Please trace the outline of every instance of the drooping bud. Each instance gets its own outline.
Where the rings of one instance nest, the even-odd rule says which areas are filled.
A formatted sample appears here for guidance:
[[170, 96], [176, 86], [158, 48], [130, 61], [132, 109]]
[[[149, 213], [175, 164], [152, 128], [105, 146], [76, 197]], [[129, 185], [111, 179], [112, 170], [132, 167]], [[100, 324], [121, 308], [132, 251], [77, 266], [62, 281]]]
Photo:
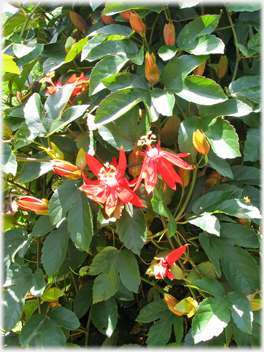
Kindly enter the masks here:
[[175, 28], [172, 22], [169, 22], [167, 25], [166, 23], [163, 30], [164, 40], [166, 44], [171, 46], [175, 45]]
[[130, 17], [130, 13], [132, 13], [128, 10], [126, 11], [124, 11], [120, 13], [121, 17], [124, 19], [129, 21]]
[[76, 13], [77, 12], [71, 11], [68, 13], [70, 14], [70, 18], [74, 26], [81, 31], [86, 31], [88, 28], [88, 26], [86, 22], [83, 17]]
[[193, 70], [194, 75], [202, 76], [204, 72], [206, 64], [207, 61], [205, 59], [205, 61]]
[[227, 71], [228, 65], [228, 61], [227, 57], [222, 55], [220, 58], [219, 62], [217, 66], [216, 74], [218, 78], [220, 78], [224, 77]]
[[158, 68], [156, 64], [156, 59], [154, 53], [149, 54], [149, 52], [147, 52], [145, 58], [145, 74], [146, 78], [149, 82], [153, 83], [157, 82], [160, 78], [160, 74]]
[[103, 21], [106, 25], [113, 24], [114, 21], [112, 17], [111, 16], [107, 16], [102, 14], [103, 11], [101, 11], [101, 17]]
[[164, 294], [164, 299], [163, 299], [166, 303], [168, 307], [169, 310], [175, 314], [179, 316], [182, 316], [184, 313], [178, 311], [174, 308], [177, 304], [179, 301], [171, 295], [169, 294]]
[[84, 148], [81, 148], [78, 153], [76, 159], [76, 165], [78, 169], [79, 170], [83, 171], [83, 169], [84, 169], [86, 165], [85, 152], [83, 149]]
[[40, 200], [36, 198], [27, 196], [20, 198], [18, 203], [17, 204], [20, 208], [26, 210], [30, 211], [34, 211], [37, 215], [48, 215], [48, 210], [49, 212], [48, 205], [49, 207], [49, 202], [47, 199], [43, 198]]
[[195, 148], [200, 154], [206, 155], [208, 154], [210, 149], [210, 145], [205, 136], [203, 132], [197, 129], [194, 133], [193, 131], [193, 136], [192, 141]]
[[65, 177], [69, 179], [74, 180], [80, 179], [82, 174], [80, 169], [79, 171], [77, 168], [77, 167], [69, 162], [62, 160], [61, 160], [55, 159], [57, 160], [52, 160], [51, 162], [53, 165], [53, 171], [57, 174]]
[[189, 184], [191, 176], [191, 170], [182, 169], [180, 168], [178, 172], [179, 175], [182, 181], [182, 185], [183, 187], [187, 187], [188, 183]]
[[198, 302], [191, 297], [188, 297], [183, 299], [178, 303], [176, 304], [175, 309], [182, 313], [183, 314], [187, 314], [187, 317], [190, 318], [193, 316], [199, 305], [198, 306]]
[[141, 34], [145, 33], [145, 26], [143, 22], [140, 18], [138, 14], [134, 12], [130, 12], [130, 16], [129, 21], [130, 19], [130, 24], [133, 30], [138, 33]]
[[144, 159], [142, 155], [138, 154], [139, 150], [136, 144], [133, 150], [129, 155], [128, 160], [129, 164], [132, 164], [141, 162], [140, 164], [131, 166], [128, 168], [129, 174], [135, 177], [139, 175], [141, 170], [143, 159]]

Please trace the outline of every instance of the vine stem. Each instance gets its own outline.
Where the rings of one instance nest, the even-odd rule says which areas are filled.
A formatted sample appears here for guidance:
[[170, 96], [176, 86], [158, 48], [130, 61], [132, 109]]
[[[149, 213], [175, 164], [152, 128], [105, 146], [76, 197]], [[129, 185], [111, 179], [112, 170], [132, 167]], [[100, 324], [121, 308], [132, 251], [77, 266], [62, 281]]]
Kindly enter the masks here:
[[21, 37], [23, 37], [23, 35], [30, 19], [33, 15], [35, 11], [39, 5], [41, 3], [37, 3], [36, 5], [30, 13], [29, 16], [28, 16], [26, 21], [24, 25], [20, 34]]
[[239, 49], [237, 45], [238, 43], [237, 37], [233, 22], [231, 16], [233, 15], [229, 12], [227, 12], [228, 18], [230, 23], [234, 38], [234, 42], [236, 50], [236, 61], [234, 70], [231, 82], [233, 82], [235, 80], [238, 68], [240, 58], [239, 57]]
[[[40, 264], [40, 239], [38, 236], [37, 241], [37, 269], [39, 268]], [[39, 314], [41, 314], [41, 304], [40, 297], [37, 297], [37, 305]]]
[[89, 314], [86, 327], [85, 338], [85, 347], [89, 346], [88, 345], [89, 335], [89, 330], [91, 322], [91, 315], [92, 307], [94, 306], [91, 306], [89, 313]]
[[183, 110], [177, 101], [177, 99], [175, 99], [175, 102], [177, 107], [182, 115], [185, 120], [187, 117], [184, 112]]

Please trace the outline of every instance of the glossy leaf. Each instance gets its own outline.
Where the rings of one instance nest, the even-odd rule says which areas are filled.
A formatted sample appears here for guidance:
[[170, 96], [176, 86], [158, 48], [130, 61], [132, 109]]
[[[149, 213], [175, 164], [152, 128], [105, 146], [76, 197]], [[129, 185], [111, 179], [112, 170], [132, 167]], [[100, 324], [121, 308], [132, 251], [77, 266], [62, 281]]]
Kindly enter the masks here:
[[80, 318], [84, 315], [85, 315], [88, 310], [92, 304], [92, 288], [93, 282], [94, 281], [90, 280], [84, 283], [84, 284], [77, 293], [74, 300], [74, 312], [78, 318]]
[[260, 185], [260, 178], [261, 174], [260, 173], [260, 169], [253, 167], [241, 165], [232, 165], [231, 168], [233, 175], [233, 179], [229, 180], [229, 184], [233, 184], [239, 186], [247, 184], [252, 185]]
[[69, 180], [57, 188], [52, 196], [50, 200], [49, 209], [49, 213], [50, 219], [52, 224], [55, 225], [64, 218], [66, 214], [72, 205], [79, 199], [81, 191], [77, 188], [81, 185], [80, 181], [74, 181]]
[[48, 315], [48, 316], [52, 321], [54, 323], [58, 325], [67, 329], [76, 329], [79, 327], [80, 323], [74, 312], [71, 311], [61, 306], [56, 306], [58, 307], [53, 307], [49, 310]]
[[243, 151], [244, 158], [244, 161], [250, 161], [254, 162], [260, 159], [261, 141], [261, 132], [260, 128], [258, 129], [254, 128], [250, 128], [247, 132], [247, 136], [246, 139], [244, 146], [245, 147]]
[[1, 164], [3, 172], [4, 172], [7, 174], [11, 173], [14, 177], [16, 175], [17, 169], [17, 163], [16, 158], [12, 150], [9, 145], [5, 144], [2, 144], [2, 162]]
[[230, 166], [227, 161], [223, 160], [225, 159], [220, 158], [214, 153], [213, 153], [211, 149], [208, 154], [208, 166], [212, 168], [218, 172], [221, 175], [225, 177], [233, 178], [233, 174]]
[[246, 11], [249, 12], [253, 12], [258, 10], [261, 8], [261, 4], [259, 3], [251, 3], [253, 4], [243, 3], [239, 4], [235, 3], [230, 3], [226, 5], [226, 10], [230, 12], [242, 12]]
[[203, 105], [211, 105], [218, 104], [227, 100], [227, 96], [224, 93], [221, 87], [214, 81], [208, 78], [200, 76], [187, 76], [183, 82], [182, 90], [179, 92], [174, 92], [179, 96], [184, 99], [190, 102]]
[[261, 102], [260, 91], [260, 76], [243, 76], [230, 84], [229, 87], [230, 92], [232, 97], [239, 99], [243, 101], [243, 99], [251, 101], [256, 103], [260, 103]]
[[49, 278], [50, 277], [57, 272], [61, 265], [67, 252], [67, 248], [70, 235], [67, 229], [67, 222], [64, 220], [60, 225], [58, 229], [51, 232], [45, 240], [42, 249], [41, 261], [43, 262], [43, 266]]
[[170, 93], [165, 91], [158, 88], [154, 88], [151, 92], [151, 99], [153, 104], [155, 108], [158, 112], [159, 113], [165, 116], [171, 116], [173, 113], [173, 108], [175, 103], [175, 99], [174, 95], [170, 94]]
[[252, 329], [253, 315], [249, 301], [245, 296], [243, 293], [232, 291], [234, 292], [228, 292], [227, 297], [231, 302], [231, 311], [232, 317], [235, 323], [240, 330], [248, 334], [252, 334]]
[[184, 44], [184, 51], [191, 53], [189, 54], [197, 55], [218, 54], [224, 54], [225, 45], [223, 41], [219, 38], [214, 36], [214, 35], [205, 34], [197, 37], [189, 43]]
[[100, 302], [94, 304], [92, 308], [91, 314], [91, 318], [93, 323], [102, 334], [104, 334], [109, 337], [113, 334], [115, 328], [117, 323], [118, 312], [117, 305], [115, 299], [111, 297], [110, 299]]
[[228, 309], [230, 305], [229, 299], [217, 296], [213, 298], [212, 297], [206, 298], [200, 303], [198, 308], [195, 313], [192, 324], [192, 335], [194, 339], [195, 345], [201, 341], [207, 341], [211, 339], [215, 336], [220, 335], [226, 326], [230, 319], [230, 313]]
[[10, 230], [5, 232], [3, 236], [3, 241], [4, 249], [3, 253], [4, 257], [4, 262], [6, 266], [7, 270], [10, 266], [15, 256], [18, 252], [23, 247], [26, 242], [28, 238], [28, 234], [26, 230], [21, 228], [15, 228], [17, 229]]
[[[26, 183], [30, 182], [45, 174], [51, 170], [52, 170], [52, 164], [49, 162], [34, 162], [26, 161], [23, 166], [21, 170], [19, 181], [19, 182]], [[45, 155], [44, 156], [42, 152], [42, 155], [34, 155], [37, 156], [43, 156], [43, 159], [49, 159], [49, 156]]]
[[67, 63], [73, 61], [77, 55], [79, 55], [82, 51], [83, 47], [85, 46], [88, 39], [87, 37], [85, 38], [84, 38], [75, 43], [68, 53], [65, 59], [65, 63]]
[[226, 192], [220, 191], [211, 191], [213, 192], [206, 193], [204, 194], [195, 201], [192, 207], [192, 209], [195, 214], [199, 214], [205, 212], [211, 212], [215, 210], [218, 210], [218, 206], [220, 205], [231, 196], [233, 192], [227, 191]]
[[202, 291], [207, 292], [211, 294], [216, 297], [217, 296], [219, 296], [223, 298], [225, 294], [225, 290], [223, 286], [219, 281], [210, 279], [206, 277], [201, 278], [203, 279], [199, 279], [187, 285], [196, 288]]
[[14, 60], [14, 57], [11, 56], [6, 54], [2, 54], [3, 70], [5, 72], [13, 73], [16, 74], [20, 74], [20, 72], [19, 68], [16, 63], [16, 62], [12, 61]]
[[113, 15], [117, 13], [131, 9], [148, 9], [153, 11], [159, 13], [163, 10], [163, 6], [154, 6], [150, 4], [141, 4], [121, 3], [117, 3], [114, 1], [109, 1], [105, 7], [103, 11], [103, 14], [106, 15]]
[[220, 205], [219, 205], [217, 210], [226, 214], [237, 217], [237, 218], [246, 219], [248, 218], [253, 219], [261, 219], [262, 217], [258, 208], [254, 206], [249, 203], [246, 203], [244, 199], [230, 199], [225, 201]]
[[189, 216], [187, 213], [186, 218], [188, 221], [188, 222], [210, 233], [220, 236], [220, 224], [218, 220], [214, 215], [204, 212], [200, 215], [193, 215]]
[[[126, 27], [122, 25], [118, 24], [111, 24], [109, 25], [108, 25], [93, 31], [90, 34], [89, 32], [89, 37], [99, 34], [118, 35], [124, 37], [130, 37], [133, 31], [132, 28]], [[99, 37], [101, 37], [100, 35]], [[88, 44], [90, 44], [89, 42]]]
[[101, 80], [105, 87], [112, 91], [127, 88], [138, 88], [142, 89], [149, 90], [150, 86], [150, 82], [149, 82], [143, 77], [135, 74], [127, 73], [118, 73], [116, 74], [111, 76], [107, 78], [104, 78]]
[[33, 281], [33, 285], [30, 290], [31, 294], [38, 297], [42, 295], [45, 289], [44, 273], [43, 272], [41, 268], [39, 268], [34, 272]]
[[52, 231], [54, 229], [55, 225], [52, 225], [49, 217], [47, 216], [41, 216], [36, 222], [31, 233], [33, 237], [40, 237], [45, 235]]
[[90, 244], [92, 239], [93, 231], [92, 214], [90, 206], [86, 195], [82, 191], [79, 198], [71, 207], [68, 214], [67, 221], [69, 233], [72, 240], [78, 248], [87, 252], [88, 252]]
[[249, 228], [240, 224], [227, 223], [223, 222], [221, 225], [221, 232], [220, 230], [221, 238], [225, 239], [233, 245], [237, 245], [242, 247], [251, 248], [259, 248], [260, 243], [255, 231], [251, 228]]

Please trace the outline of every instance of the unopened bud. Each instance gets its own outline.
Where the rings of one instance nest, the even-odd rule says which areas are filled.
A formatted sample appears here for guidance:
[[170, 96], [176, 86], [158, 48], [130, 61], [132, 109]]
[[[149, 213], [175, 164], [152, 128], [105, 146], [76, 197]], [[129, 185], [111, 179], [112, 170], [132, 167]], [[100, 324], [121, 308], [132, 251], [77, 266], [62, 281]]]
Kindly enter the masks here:
[[130, 12], [130, 16], [129, 21], [130, 19], [130, 24], [133, 30], [138, 33], [141, 34], [145, 33], [145, 26], [143, 22], [140, 18], [138, 14], [134, 12]]
[[[131, 166], [128, 168], [129, 174], [135, 177], [139, 175], [142, 167], [143, 157], [143, 156], [138, 153], [139, 151], [138, 146], [137, 148], [136, 144], [133, 150], [129, 155], [128, 160], [129, 164], [139, 163], [140, 164], [132, 166]], [[142, 162], [140, 163], [138, 162]]]
[[183, 316], [181, 315], [185, 314], [175, 309], [175, 307], [179, 301], [171, 295], [169, 294], [165, 294], [164, 297], [164, 301], [165, 301], [167, 305], [169, 310], [175, 314], [179, 316]]
[[181, 169], [180, 167], [179, 171], [179, 175], [182, 181], [182, 185], [183, 187], [187, 187], [188, 183], [189, 184], [191, 176], [191, 170]]
[[156, 64], [156, 59], [154, 53], [151, 53], [151, 56], [147, 51], [145, 58], [145, 74], [146, 78], [149, 82], [153, 83], [157, 82], [160, 78], [160, 74], [158, 68]]
[[167, 45], [171, 46], [175, 45], [175, 28], [172, 22], [167, 23], [169, 24], [165, 24], [163, 31], [164, 40], [166, 44]]
[[194, 75], [202, 76], [204, 72], [206, 64], [206, 61], [205, 61], [193, 70]]
[[84, 148], [81, 148], [78, 153], [76, 159], [76, 165], [78, 169], [79, 170], [83, 171], [83, 169], [84, 169], [86, 165], [85, 152], [83, 149]]
[[194, 133], [193, 131], [193, 136], [192, 141], [195, 148], [200, 154], [206, 155], [208, 154], [210, 149], [210, 145], [207, 140], [203, 132], [197, 129]]
[[70, 18], [74, 26], [81, 31], [86, 31], [88, 28], [88, 26], [86, 22], [83, 17], [76, 13], [77, 12], [71, 11], [68, 13], [70, 14]]
[[104, 23], [104, 24], [109, 25], [109, 24], [113, 24], [114, 21], [112, 17], [111, 16], [107, 16], [102, 14], [103, 11], [101, 11], [101, 17]]
[[130, 19], [130, 13], [132, 13], [128, 10], [126, 11], [124, 11], [120, 13], [120, 14], [123, 19], [128, 20]]
[[219, 62], [217, 66], [216, 74], [218, 78], [220, 78], [224, 77], [227, 71], [228, 65], [228, 60], [225, 55], [223, 56], [221, 56]]

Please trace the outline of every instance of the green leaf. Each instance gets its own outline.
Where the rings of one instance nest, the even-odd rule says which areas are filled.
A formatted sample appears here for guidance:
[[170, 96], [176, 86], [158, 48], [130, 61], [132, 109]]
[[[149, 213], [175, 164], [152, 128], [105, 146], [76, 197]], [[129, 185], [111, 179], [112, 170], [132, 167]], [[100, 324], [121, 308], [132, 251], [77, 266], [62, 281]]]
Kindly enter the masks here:
[[153, 208], [154, 211], [159, 214], [163, 216], [168, 217], [168, 230], [169, 236], [171, 236], [175, 234], [177, 227], [175, 220], [173, 216], [168, 208], [164, 203], [164, 197], [162, 189], [159, 189], [155, 187], [153, 193], [153, 197], [151, 201]]
[[42, 44], [32, 43], [32, 42], [25, 45], [26, 44], [14, 44], [14, 54], [19, 58], [15, 60], [18, 66], [22, 66], [26, 64], [39, 57], [44, 49], [44, 45]]
[[45, 240], [42, 248], [42, 252], [41, 261], [43, 262], [43, 266], [49, 278], [50, 277], [57, 272], [64, 260], [67, 250], [68, 243], [70, 235], [67, 229], [67, 223], [65, 219], [60, 225], [58, 229], [51, 232]]
[[130, 9], [135, 10], [139, 9], [140, 10], [144, 9], [148, 9], [154, 12], [160, 13], [164, 8], [163, 6], [154, 6], [150, 4], [137, 4], [122, 2], [124, 3], [113, 1], [108, 1], [103, 11], [103, 14], [106, 15], [110, 15], [110, 16], [123, 11], [130, 10]]
[[22, 91], [25, 83], [29, 76], [33, 68], [36, 64], [38, 60], [38, 58], [35, 60], [34, 60], [28, 64], [24, 67], [22, 72], [21, 72], [20, 76], [14, 76], [14, 82], [18, 89], [18, 90]]
[[236, 98], [243, 101], [243, 99], [250, 102], [251, 101], [259, 104], [261, 101], [261, 94], [260, 85], [261, 77], [257, 75], [255, 76], [244, 76], [231, 83], [230, 83], [229, 87], [228, 87], [232, 97]]
[[33, 285], [30, 290], [31, 294], [35, 296], [40, 297], [43, 293], [45, 289], [44, 273], [43, 272], [41, 268], [39, 268], [34, 272], [33, 281]]
[[[88, 40], [85, 46], [83, 47], [81, 55], [81, 61], [85, 60], [87, 56], [93, 48], [102, 43], [108, 36], [108, 34], [101, 34], [103, 35], [96, 36]], [[109, 25], [102, 28], [98, 29], [100, 30], [104, 30], [102, 29], [109, 27]], [[97, 31], [95, 31], [90, 34], [92, 35]]]
[[194, 343], [196, 344], [202, 341], [207, 341], [211, 339], [215, 336], [220, 335], [226, 326], [230, 319], [230, 313], [228, 309], [230, 306], [230, 301], [226, 298], [218, 296], [211, 298], [213, 297], [206, 298], [200, 303], [198, 308], [192, 321], [192, 335], [194, 339]]
[[[111, 24], [109, 25], [108, 25], [93, 31], [90, 34], [89, 32], [89, 37], [99, 34], [108, 34], [109, 36], [112, 35], [120, 35], [118, 36], [129, 38], [131, 35], [133, 31], [132, 28], [126, 27], [122, 25], [118, 24]], [[100, 35], [99, 37], [101, 37]], [[89, 41], [90, 43], [90, 40]]]
[[65, 59], [65, 63], [67, 63], [73, 61], [77, 55], [79, 55], [82, 51], [83, 47], [85, 46], [88, 39], [88, 37], [87, 37], [85, 38], [84, 38], [75, 43], [68, 53]]
[[178, 49], [174, 46], [168, 45], [163, 45], [165, 46], [161, 46], [158, 51], [158, 55], [160, 56], [163, 61], [167, 61], [173, 58], [177, 52]]
[[159, 88], [154, 88], [151, 92], [151, 100], [156, 110], [161, 114], [165, 116], [171, 116], [173, 113], [173, 109], [175, 102], [175, 96], [166, 91]]
[[126, 288], [130, 291], [137, 293], [140, 283], [141, 282], [139, 269], [137, 261], [135, 257], [129, 250], [125, 249], [120, 252], [119, 253], [117, 259], [117, 267], [120, 274], [120, 277], [121, 281]]
[[145, 115], [139, 123], [139, 110], [138, 106], [134, 106], [134, 107], [122, 116], [122, 118], [118, 119], [114, 122], [111, 122], [103, 126], [98, 126], [98, 131], [103, 140], [105, 140], [112, 146], [118, 150], [119, 150], [122, 144], [125, 152], [133, 150], [135, 145], [142, 135], [146, 135], [150, 128], [150, 127], [147, 117], [146, 119]]
[[50, 232], [54, 229], [55, 225], [52, 225], [49, 217], [47, 216], [41, 216], [36, 222], [31, 233], [33, 237], [40, 237], [45, 235]]
[[222, 268], [226, 278], [231, 286], [238, 292], [247, 292], [248, 289], [253, 291], [259, 287], [260, 283], [259, 269], [254, 258], [245, 250], [239, 247], [232, 246], [225, 238], [218, 237], [211, 235], [206, 236], [205, 233], [200, 233], [199, 238], [200, 242], [206, 253], [214, 265], [217, 269], [217, 272], [220, 271], [218, 260], [221, 259]]
[[117, 322], [118, 312], [118, 308], [115, 299], [111, 297], [111, 298], [105, 301], [99, 302], [94, 304], [92, 308], [91, 314], [91, 318], [93, 323], [102, 334], [104, 334], [109, 337], [112, 335], [115, 329]]
[[212, 168], [218, 172], [220, 174], [225, 177], [233, 178], [233, 174], [230, 165], [224, 159], [220, 158], [215, 154], [213, 153], [211, 149], [210, 150], [208, 154], [208, 166]]
[[247, 45], [249, 49], [250, 50], [254, 51], [254, 55], [257, 51], [257, 53], [260, 53], [261, 43], [260, 33], [259, 32], [255, 34], [256, 35], [251, 36], [247, 44]]
[[[21, 170], [20, 175], [19, 182], [23, 183], [27, 183], [32, 181], [52, 170], [52, 164], [49, 162], [36, 162], [26, 161], [23, 166]], [[49, 159], [49, 156], [41, 152], [42, 153], [34, 156], [37, 157], [41, 155], [41, 158], [43, 155], [43, 159]]]
[[127, 88], [138, 88], [142, 89], [149, 90], [150, 86], [150, 82], [147, 81], [146, 78], [135, 74], [127, 73], [118, 73], [116, 74], [111, 76], [103, 79], [101, 81], [104, 85], [106, 87], [110, 90], [112, 91]]
[[52, 307], [49, 311], [47, 315], [52, 321], [53, 322], [59, 326], [72, 330], [73, 329], [77, 329], [80, 325], [80, 323], [74, 312], [61, 306], [56, 306], [58, 307]]
[[6, 266], [7, 270], [10, 266], [15, 256], [21, 248], [23, 248], [24, 244], [26, 243], [28, 238], [28, 234], [26, 230], [21, 228], [17, 228], [12, 230], [6, 231], [3, 235], [4, 253], [4, 262]]
[[226, 5], [226, 10], [230, 12], [252, 12], [257, 11], [261, 9], [261, 3], [254, 3], [250, 4], [246, 3], [230, 3]]
[[89, 273], [91, 275], [98, 275], [94, 281], [93, 290], [93, 303], [96, 303], [100, 301], [106, 300], [113, 296], [118, 290], [119, 286], [119, 281], [120, 281], [117, 268], [115, 262], [111, 262], [110, 260], [113, 256], [114, 259], [118, 253], [118, 250], [114, 247], [108, 246], [98, 253], [94, 258], [90, 266]]
[[182, 84], [182, 90], [174, 93], [180, 97], [190, 102], [203, 105], [212, 105], [220, 103], [228, 99], [223, 91], [220, 85], [219, 85], [214, 81], [208, 78], [201, 76], [189, 76], [185, 78]]
[[192, 210], [195, 214], [199, 214], [205, 212], [212, 212], [218, 209], [219, 204], [220, 205], [232, 195], [233, 191], [225, 191], [227, 192], [219, 191], [212, 191], [204, 194], [195, 201], [192, 206]]
[[149, 328], [148, 335], [147, 343], [148, 347], [164, 347], [169, 340], [171, 335], [172, 327], [172, 323], [176, 320], [175, 315], [171, 312], [169, 312], [167, 318], [159, 320]]
[[204, 15], [197, 18], [185, 25], [177, 37], [176, 43], [179, 48], [184, 50], [188, 48], [193, 42], [199, 36], [206, 34], [211, 34], [216, 28], [218, 24], [220, 16], [218, 15]]
[[250, 304], [249, 300], [245, 297], [245, 295], [239, 292], [228, 292], [227, 297], [231, 302], [231, 311], [232, 317], [235, 323], [239, 329], [245, 333], [250, 334], [252, 333], [252, 329], [253, 315]]
[[88, 310], [92, 304], [92, 300], [93, 295], [92, 294], [92, 290], [93, 280], [90, 280], [84, 283], [84, 284], [77, 293], [74, 300], [74, 312], [78, 318], [80, 318], [84, 315], [85, 315]]
[[221, 237], [228, 241], [233, 245], [236, 245], [248, 248], [259, 248], [260, 244], [259, 243], [258, 237], [256, 233], [253, 229], [247, 227], [240, 224], [226, 223], [221, 223], [221, 229], [220, 233]]
[[143, 211], [139, 208], [133, 207], [132, 215], [123, 210], [121, 218], [116, 221], [117, 226], [117, 230], [120, 239], [124, 244], [127, 248], [132, 250], [132, 252], [139, 255], [142, 247], [143, 247], [147, 237], [147, 233], [146, 222], [145, 217]]
[[17, 169], [17, 163], [15, 155], [14, 155], [12, 150], [9, 145], [2, 143], [2, 164], [1, 162], [3, 172], [7, 174], [10, 173], [14, 176], [16, 175]]
[[15, 62], [13, 61], [14, 57], [8, 55], [3, 53], [2, 56], [2, 61], [3, 65], [2, 70], [3, 72], [7, 72], [16, 74], [20, 74], [20, 72], [19, 68]]
[[235, 185], [240, 186], [244, 184], [256, 185], [260, 185], [260, 178], [261, 174], [259, 169], [255, 167], [236, 165], [232, 166], [231, 165], [231, 169], [233, 174], [233, 179], [228, 181], [229, 184], [233, 184]]
[[126, 39], [122, 40], [107, 41], [102, 43], [93, 48], [92, 49], [88, 55], [87, 54], [86, 60], [90, 61], [94, 61], [101, 58], [105, 56], [112, 55], [122, 56], [125, 59], [129, 59], [130, 57], [138, 52], [138, 49], [136, 45], [132, 42]]
[[223, 116], [231, 116], [238, 117], [245, 116], [252, 112], [252, 110], [249, 105], [248, 105], [244, 103], [239, 100], [232, 98], [229, 99], [219, 104], [215, 104], [212, 106], [200, 106], [199, 109], [199, 113], [202, 118], [208, 117], [213, 118]]
[[177, 115], [173, 114], [174, 115], [170, 116], [163, 126], [162, 130], [161, 131], [161, 140], [164, 144], [169, 146], [175, 144], [173, 143], [178, 143], [178, 133], [181, 120]]
[[210, 279], [206, 277], [201, 278], [203, 279], [199, 279], [187, 285], [205, 292], [207, 292], [211, 294], [216, 297], [219, 296], [223, 298], [225, 294], [225, 290], [223, 286], [219, 281]]
[[82, 191], [79, 198], [74, 204], [73, 204], [69, 211], [67, 219], [68, 229], [70, 233], [70, 237], [77, 247], [84, 251], [88, 252], [90, 244], [92, 239], [93, 231], [92, 212], [86, 195]]
[[45, 302], [50, 302], [57, 301], [59, 298], [64, 296], [65, 294], [60, 289], [56, 287], [53, 287], [45, 291], [41, 297], [41, 299]]
[[261, 145], [261, 132], [260, 128], [256, 129], [257, 128], [249, 128], [247, 132], [246, 140], [244, 146], [245, 147], [243, 151], [244, 158], [242, 159], [245, 161], [250, 161], [254, 162], [260, 159]]
[[249, 203], [246, 203], [244, 199], [231, 199], [224, 201], [220, 206], [219, 204], [217, 211], [223, 212], [228, 215], [238, 217], [236, 218], [248, 219], [246, 218], [255, 219], [262, 219], [262, 217], [258, 208], [254, 206]]
[[128, 59], [121, 57], [111, 56], [109, 56], [104, 58], [95, 65], [91, 72], [89, 90], [89, 94], [92, 95], [98, 93], [100, 90], [105, 89], [105, 83], [100, 81], [102, 80], [112, 76], [118, 73], [126, 63]]
[[140, 311], [138, 316], [136, 317], [136, 321], [143, 323], [149, 323], [158, 319], [167, 318], [170, 312], [168, 309], [167, 304], [162, 300], [156, 300], [152, 302], [143, 307]]
[[225, 45], [223, 41], [219, 38], [218, 38], [213, 35], [205, 34], [197, 37], [189, 43], [185, 43], [184, 51], [191, 53], [189, 54], [197, 55], [218, 54], [224, 54]]
[[66, 214], [72, 205], [78, 200], [80, 196], [80, 192], [79, 187], [82, 183], [80, 181], [70, 180], [65, 182], [55, 190], [50, 200], [49, 209], [49, 214], [52, 225], [55, 225], [64, 218]]
[[161, 73], [161, 80], [167, 90], [168, 88], [173, 89], [174, 93], [182, 91], [183, 85], [182, 81], [191, 72], [198, 66], [210, 57], [205, 55], [201, 56], [186, 55], [182, 55], [178, 58], [173, 58], [163, 69]]
[[124, 89], [119, 91], [114, 92], [104, 99], [101, 103], [97, 110], [95, 118], [95, 123], [96, 127], [100, 126], [115, 120], [131, 109], [134, 106], [141, 101], [144, 100], [149, 93], [148, 91], [141, 89]]
[[213, 215], [205, 212], [206, 213], [204, 213], [200, 215], [188, 215], [188, 214], [185, 216], [187, 221], [192, 224], [199, 227], [205, 231], [216, 235], [219, 236], [220, 236], [220, 224], [217, 218]]
[[64, 334], [60, 328], [55, 324], [51, 318], [42, 314], [32, 315], [28, 321], [24, 325], [20, 335], [19, 341], [22, 347], [26, 346], [34, 339], [35, 339], [37, 347], [41, 348], [45, 348], [48, 346], [55, 348], [56, 347], [65, 347], [66, 338]]
[[132, 301], [134, 300], [134, 296], [132, 291], [128, 290], [123, 284], [121, 280], [120, 283], [119, 288], [117, 292], [114, 296], [114, 298], [115, 298], [122, 301]]

